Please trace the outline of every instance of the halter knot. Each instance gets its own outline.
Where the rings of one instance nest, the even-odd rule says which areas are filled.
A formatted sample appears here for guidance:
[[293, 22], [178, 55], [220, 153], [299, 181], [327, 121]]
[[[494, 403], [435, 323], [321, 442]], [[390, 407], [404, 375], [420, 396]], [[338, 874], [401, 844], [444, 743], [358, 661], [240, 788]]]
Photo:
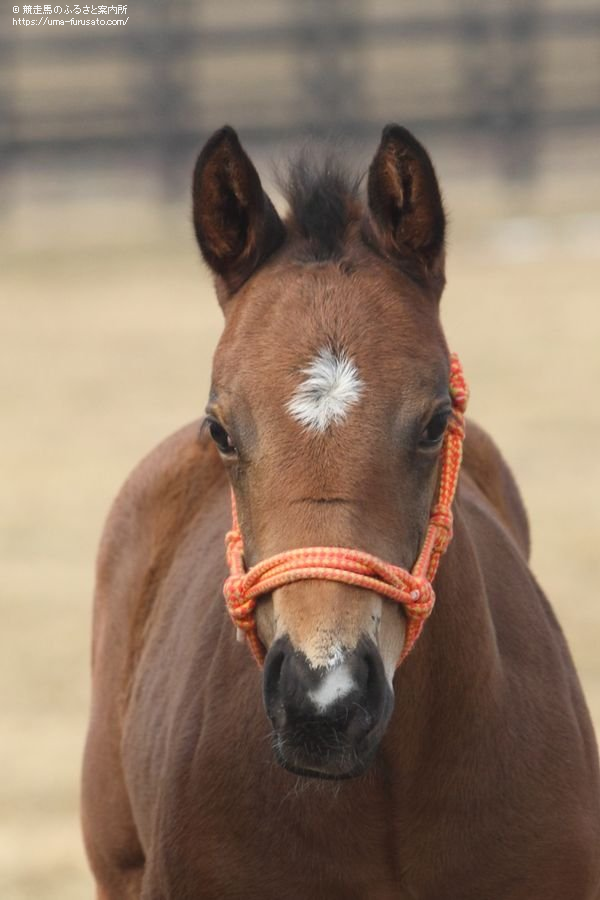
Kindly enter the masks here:
[[227, 578], [223, 589], [227, 607], [230, 615], [238, 628], [245, 631], [253, 627], [253, 615], [256, 603], [254, 599], [248, 598], [245, 589], [243, 575], [232, 575]]
[[264, 661], [266, 651], [258, 635], [255, 617], [256, 602], [259, 597], [291, 583], [304, 580], [336, 581], [374, 592], [403, 606], [407, 621], [404, 644], [398, 665], [404, 660], [416, 642], [435, 603], [435, 594], [432, 584], [441, 558], [453, 536], [452, 505], [458, 481], [464, 434], [464, 413], [468, 397], [468, 390], [458, 358], [453, 354], [451, 358], [450, 389], [453, 406], [453, 415], [448, 425], [443, 444], [437, 503], [433, 507], [422, 548], [411, 572], [382, 560], [362, 550], [342, 547], [314, 547], [293, 549], [263, 560], [246, 570], [242, 535], [239, 527], [235, 498], [232, 491], [232, 527], [226, 536], [226, 553], [230, 574], [224, 584], [223, 591], [227, 609], [240, 635], [244, 634], [259, 665]]
[[424, 576], [419, 577], [412, 576], [412, 589], [410, 592], [410, 600], [405, 601], [406, 615], [411, 618], [423, 622], [430, 614], [433, 608], [435, 601], [435, 594], [432, 585]]
[[434, 526], [436, 530], [436, 535], [434, 541], [434, 548], [438, 553], [443, 554], [451, 541], [453, 536], [453, 516], [451, 510], [446, 506], [438, 503], [433, 509], [431, 513], [429, 522], [430, 526]]

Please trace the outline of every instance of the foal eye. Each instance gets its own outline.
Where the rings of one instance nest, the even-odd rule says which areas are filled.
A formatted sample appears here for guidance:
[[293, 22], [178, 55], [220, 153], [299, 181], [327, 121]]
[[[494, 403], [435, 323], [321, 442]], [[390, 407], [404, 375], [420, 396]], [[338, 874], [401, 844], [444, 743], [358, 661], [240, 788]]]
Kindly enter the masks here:
[[421, 434], [420, 443], [421, 447], [433, 447], [440, 443], [445, 433], [449, 417], [449, 412], [443, 411], [435, 414], [430, 420], [426, 427]]
[[235, 446], [232, 441], [230, 436], [224, 427], [216, 420], [211, 418], [212, 419], [208, 419], [208, 426], [211, 437], [221, 453], [228, 455], [236, 452]]

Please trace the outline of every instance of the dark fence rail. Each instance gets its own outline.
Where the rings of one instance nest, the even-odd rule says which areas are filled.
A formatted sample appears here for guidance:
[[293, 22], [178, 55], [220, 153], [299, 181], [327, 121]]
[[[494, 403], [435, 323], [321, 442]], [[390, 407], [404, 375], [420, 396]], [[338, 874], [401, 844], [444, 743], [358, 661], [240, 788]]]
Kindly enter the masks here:
[[125, 26], [42, 26], [27, 29], [9, 24], [0, 36], [0, 131], [4, 174], [13, 166], [91, 158], [116, 152], [138, 160], [151, 147], [160, 154], [166, 189], [173, 174], [207, 133], [227, 120], [238, 126], [247, 139], [268, 142], [301, 134], [338, 132], [353, 136], [371, 134], [386, 120], [399, 119], [422, 132], [486, 137], [499, 170], [512, 179], [532, 175], [541, 143], [554, 131], [600, 126], [600, 8], [550, 0], [524, 0], [490, 5], [464, 0], [398, 4], [387, 0], [256, 0], [252, 3], [180, 0], [129, 3]]

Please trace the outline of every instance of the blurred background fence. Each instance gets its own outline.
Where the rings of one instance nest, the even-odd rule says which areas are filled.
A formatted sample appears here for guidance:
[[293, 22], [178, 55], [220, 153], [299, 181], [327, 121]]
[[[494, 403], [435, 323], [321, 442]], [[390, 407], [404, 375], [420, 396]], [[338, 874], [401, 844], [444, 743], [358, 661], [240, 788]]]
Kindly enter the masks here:
[[455, 139], [484, 165], [510, 180], [530, 180], [553, 152], [565, 160], [576, 146], [597, 147], [600, 130], [600, 8], [595, 0], [528, 0], [497, 2], [470, 0], [370, 0], [220, 0], [135, 0], [128, 5], [125, 27], [5, 27], [0, 41], [0, 117], [4, 210], [19, 203], [23, 169], [57, 173], [83, 164], [86, 169], [128, 165], [152, 175], [166, 199], [179, 196], [189, 176], [190, 160], [202, 139], [222, 122], [234, 123], [246, 139], [260, 145], [309, 133], [371, 137], [393, 113], [427, 140]]

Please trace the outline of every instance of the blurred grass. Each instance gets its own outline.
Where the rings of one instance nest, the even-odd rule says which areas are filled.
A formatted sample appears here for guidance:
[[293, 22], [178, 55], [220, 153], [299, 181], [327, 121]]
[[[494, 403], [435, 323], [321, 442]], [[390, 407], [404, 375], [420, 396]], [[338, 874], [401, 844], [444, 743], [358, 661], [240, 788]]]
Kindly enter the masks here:
[[[1, 900], [65, 900], [92, 896], [78, 827], [78, 778], [88, 699], [88, 654], [94, 553], [104, 516], [120, 483], [136, 461], [167, 433], [202, 413], [207, 393], [210, 359], [222, 318], [190, 239], [121, 250], [19, 254], [0, 269], [2, 332], [3, 433], [0, 448], [2, 522], [0, 536], [2, 650], [0, 654], [0, 887]], [[448, 285], [443, 307], [450, 343], [461, 354], [472, 388], [472, 414], [493, 433], [518, 476], [531, 517], [535, 571], [553, 601], [572, 647], [596, 723], [600, 727], [600, 606], [595, 597], [600, 579], [600, 420], [596, 396], [600, 377], [600, 311], [597, 298], [600, 269], [597, 242], [566, 238], [564, 225], [514, 224], [457, 236], [450, 253]]]

